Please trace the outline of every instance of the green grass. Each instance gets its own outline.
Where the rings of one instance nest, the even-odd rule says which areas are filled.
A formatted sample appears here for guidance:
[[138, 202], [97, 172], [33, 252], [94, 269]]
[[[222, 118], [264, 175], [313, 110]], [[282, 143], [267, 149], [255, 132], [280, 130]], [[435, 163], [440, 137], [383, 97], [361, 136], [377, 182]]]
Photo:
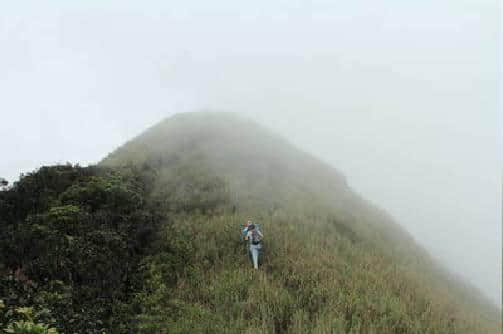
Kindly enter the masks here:
[[326, 221], [310, 221], [282, 214], [260, 220], [266, 238], [259, 271], [253, 270], [246, 252], [246, 247], [239, 238], [239, 230], [246, 217], [237, 215], [207, 216], [187, 216], [178, 218], [175, 223], [164, 232], [162, 244], [179, 244], [174, 254], [184, 254], [183, 265], [176, 269], [168, 264], [175, 261], [169, 255], [175, 250], [163, 251], [149, 259], [146, 291], [138, 296], [142, 309], [140, 325], [143, 333], [392, 333], [476, 333], [497, 332], [497, 328], [490, 329], [485, 320], [450, 302], [457, 297], [429, 285], [408, 268], [396, 264], [392, 257], [370, 250], [365, 242], [355, 242], [337, 230], [336, 225]]

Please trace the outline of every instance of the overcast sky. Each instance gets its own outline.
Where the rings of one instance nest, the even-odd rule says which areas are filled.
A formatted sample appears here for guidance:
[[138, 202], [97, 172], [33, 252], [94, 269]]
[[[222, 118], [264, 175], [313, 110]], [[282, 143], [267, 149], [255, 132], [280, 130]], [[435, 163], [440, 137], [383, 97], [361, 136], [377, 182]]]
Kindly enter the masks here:
[[89, 1], [81, 2], [55, 1], [12, 1], [0, 5], [0, 76], [1, 148], [0, 175], [12, 181], [20, 174], [45, 164], [71, 162], [84, 164], [97, 162], [109, 152], [154, 123], [174, 113], [208, 108], [243, 112], [283, 134], [294, 143], [334, 165], [344, 173], [355, 190], [387, 210], [441, 261], [479, 287], [499, 305], [501, 301], [501, 151], [500, 60], [499, 9], [497, 0], [352, 1], [224, 1]]

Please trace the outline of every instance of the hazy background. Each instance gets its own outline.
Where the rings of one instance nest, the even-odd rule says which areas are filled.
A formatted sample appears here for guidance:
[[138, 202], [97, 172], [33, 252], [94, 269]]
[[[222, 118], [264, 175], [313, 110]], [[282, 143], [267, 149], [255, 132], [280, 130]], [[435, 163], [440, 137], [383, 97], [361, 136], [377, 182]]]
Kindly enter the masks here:
[[475, 284], [500, 306], [502, 273], [501, 182], [502, 160], [500, 86], [500, 24], [498, 0], [400, 1], [292, 1], [152, 1], [96, 1], [75, 4], [65, 1], [19, 1], [0, 4], [0, 78], [1, 148], [0, 175], [13, 181], [22, 173], [44, 164], [71, 162], [92, 163], [149, 126], [173, 113], [204, 108], [243, 112], [283, 134], [295, 144], [331, 163], [345, 174], [355, 190], [387, 210], [443, 263]]

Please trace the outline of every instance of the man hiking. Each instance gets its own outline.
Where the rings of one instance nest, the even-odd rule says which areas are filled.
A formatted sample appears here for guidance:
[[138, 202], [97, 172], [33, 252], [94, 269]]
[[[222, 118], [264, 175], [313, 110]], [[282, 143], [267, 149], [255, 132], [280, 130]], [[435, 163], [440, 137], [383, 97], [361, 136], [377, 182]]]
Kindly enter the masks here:
[[258, 260], [260, 252], [262, 248], [262, 241], [263, 235], [260, 231], [257, 226], [250, 221], [249, 220], [247, 225], [242, 231], [244, 234], [246, 230], [244, 240], [248, 241], [248, 246], [249, 254], [251, 257], [253, 263], [254, 269], [258, 269]]
[[246, 238], [248, 231], [248, 227], [252, 224], [252, 220], [248, 220], [244, 227], [242, 231], [242, 236], [244, 240], [248, 240]]

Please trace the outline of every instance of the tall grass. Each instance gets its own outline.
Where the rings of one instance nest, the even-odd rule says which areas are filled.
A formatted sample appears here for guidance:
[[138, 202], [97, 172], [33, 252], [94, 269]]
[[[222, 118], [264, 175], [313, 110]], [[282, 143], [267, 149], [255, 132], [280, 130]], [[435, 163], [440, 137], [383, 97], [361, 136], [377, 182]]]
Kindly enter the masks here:
[[[175, 248], [165, 249], [148, 260], [147, 289], [137, 297], [141, 306], [140, 326], [143, 333], [282, 333], [498, 333], [497, 325], [491, 329], [484, 320], [462, 307], [455, 306], [456, 296], [440, 288], [432, 287], [426, 279], [397, 262], [385, 252], [370, 251], [372, 245], [362, 240], [353, 240], [353, 235], [340, 227], [331, 218], [315, 220], [278, 214], [264, 218], [260, 223], [265, 235], [265, 241], [260, 270], [254, 270], [248, 259], [246, 246], [240, 239], [240, 227], [246, 216], [225, 214], [217, 217], [197, 216], [182, 216], [163, 232], [161, 244], [175, 244]], [[170, 258], [170, 254], [183, 257], [183, 264], [175, 265], [180, 259]]]

